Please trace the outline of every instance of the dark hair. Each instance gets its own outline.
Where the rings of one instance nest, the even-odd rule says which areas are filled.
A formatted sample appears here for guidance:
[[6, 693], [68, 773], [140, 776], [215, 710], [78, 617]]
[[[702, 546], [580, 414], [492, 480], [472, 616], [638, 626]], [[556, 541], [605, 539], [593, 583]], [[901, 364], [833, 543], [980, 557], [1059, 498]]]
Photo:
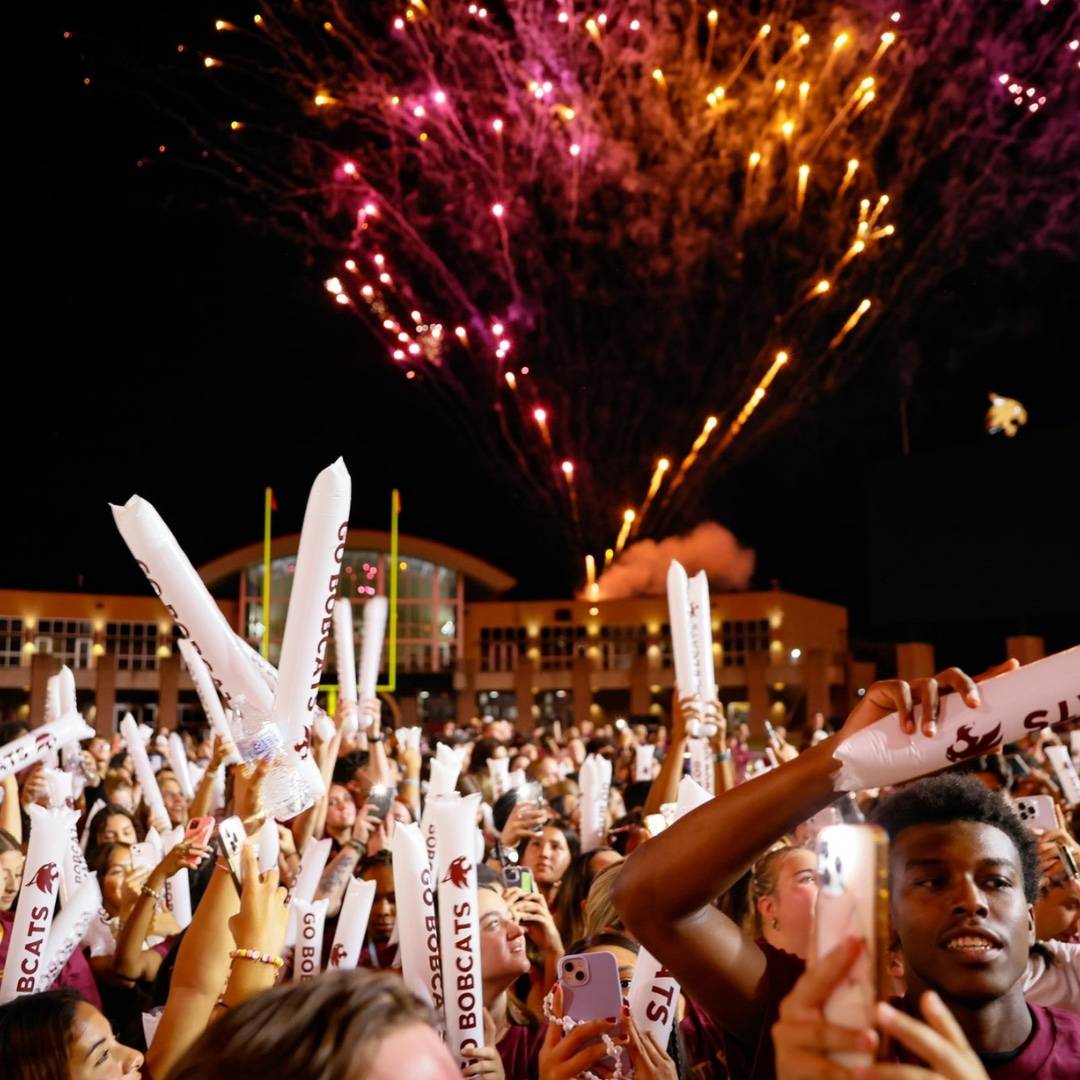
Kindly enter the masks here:
[[500, 833], [505, 826], [518, 800], [518, 788], [512, 788], [497, 799], [492, 807], [492, 819], [495, 830]]
[[339, 757], [334, 767], [332, 775], [332, 782], [343, 786], [348, 784], [353, 778], [358, 769], [366, 767], [369, 763], [369, 752], [356, 750]]
[[[574, 830], [558, 821], [549, 821], [542, 828], [547, 829], [552, 828], [561, 832], [568, 845], [571, 860], [580, 852], [580, 840], [578, 835]], [[521, 865], [531, 839], [535, 836], [542, 836], [542, 832], [523, 838], [518, 845], [518, 864]]]
[[131, 845], [119, 841], [107, 843], [93, 849], [88, 860], [88, 867], [97, 874], [99, 886], [104, 887], [104, 880], [109, 868], [109, 857], [116, 849], [125, 849], [130, 851]]
[[628, 813], [639, 809], [643, 810], [652, 786], [652, 781], [646, 780], [630, 782], [626, 787], [624, 793], [624, 804]]
[[5, 829], [0, 828], [0, 854], [4, 854], [11, 851], [17, 851], [22, 852], [22, 846], [12, 834]]
[[336, 1080], [353, 1074], [353, 1064], [358, 1060], [371, 1060], [362, 1047], [380, 1040], [397, 1028], [411, 1024], [434, 1024], [431, 1010], [408, 992], [399, 976], [384, 972], [358, 969], [327, 972], [309, 982], [277, 987], [257, 995], [209, 1026], [169, 1074], [169, 1080], [237, 1080], [242, 1077], [267, 1076], [279, 1080], [308, 1080], [315, 1077]]
[[69, 1047], [76, 1008], [84, 1000], [73, 990], [63, 989], [21, 996], [0, 1007], [0, 1062], [4, 1063], [4, 1075], [13, 1080], [68, 1080], [70, 1073], [68, 1061]]
[[383, 849], [373, 854], [364, 856], [354, 873], [355, 877], [362, 877], [366, 871], [373, 868], [386, 867], [392, 867], [392, 852], [388, 849]]
[[501, 744], [492, 737], [484, 737], [477, 740], [474, 744], [470, 760], [469, 773], [484, 777], [488, 776], [487, 761], [493, 757], [495, 752]]
[[580, 937], [584, 932], [585, 923], [584, 908], [594, 876], [591, 867], [592, 860], [595, 855], [615, 850], [605, 846], [586, 852], [580, 852], [573, 857], [561, 881], [552, 913], [561, 937], [565, 941]]
[[1018, 853], [1023, 874], [1025, 897], [1030, 904], [1038, 898], [1039, 866], [1036, 843], [1033, 836], [999, 793], [988, 791], [976, 778], [961, 775], [943, 774], [920, 780], [883, 799], [874, 812], [872, 820], [886, 830], [892, 841], [905, 829], [923, 824], [944, 824], [963, 821], [987, 824], [997, 828], [1011, 839]]
[[90, 824], [87, 846], [87, 861], [92, 865], [97, 861], [99, 849], [104, 845], [100, 835], [109, 816], [123, 816], [131, 822], [138, 840], [145, 839], [145, 832], [140, 826], [135, 816], [123, 806], [113, 803], [107, 803], [98, 812]]
[[567, 948], [567, 954], [578, 954], [591, 949], [599, 949], [613, 947], [623, 948], [637, 955], [640, 951], [639, 943], [616, 931], [602, 931], [587, 937], [577, 940]]

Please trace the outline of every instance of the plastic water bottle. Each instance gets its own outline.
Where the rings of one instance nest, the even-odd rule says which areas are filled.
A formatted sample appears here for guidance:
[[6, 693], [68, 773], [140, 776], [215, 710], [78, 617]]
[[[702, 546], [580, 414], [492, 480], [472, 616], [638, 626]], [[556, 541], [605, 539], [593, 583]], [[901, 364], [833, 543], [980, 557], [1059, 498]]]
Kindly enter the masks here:
[[235, 713], [242, 735], [237, 741], [237, 749], [246, 764], [266, 759], [272, 763], [263, 783], [263, 799], [268, 814], [278, 821], [292, 819], [314, 804], [314, 797], [288, 759], [280, 729], [266, 719], [245, 714], [239, 702], [234, 702]]

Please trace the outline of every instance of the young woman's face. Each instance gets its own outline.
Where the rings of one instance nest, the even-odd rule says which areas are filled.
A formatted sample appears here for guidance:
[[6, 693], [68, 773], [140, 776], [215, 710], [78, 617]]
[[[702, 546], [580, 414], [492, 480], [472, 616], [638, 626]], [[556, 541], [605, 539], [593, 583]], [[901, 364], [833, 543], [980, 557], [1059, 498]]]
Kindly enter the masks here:
[[351, 829], [355, 823], [357, 810], [355, 802], [349, 790], [342, 785], [332, 784], [329, 790], [327, 806], [326, 825], [329, 830], [337, 830]]
[[795, 849], [781, 860], [777, 875], [776, 887], [770, 898], [772, 905], [765, 916], [769, 922], [775, 919], [788, 951], [794, 951], [796, 955], [804, 956], [808, 953], [813, 916], [818, 890], [816, 853], [809, 850]]
[[531, 869], [537, 882], [544, 884], [553, 884], [560, 881], [570, 862], [571, 854], [565, 837], [560, 829], [547, 825], [542, 833], [534, 836], [530, 839], [521, 864]]
[[118, 842], [131, 845], [139, 841], [134, 826], [129, 818], [120, 814], [110, 814], [106, 818], [99, 835], [99, 843], [105, 843]]
[[120, 911], [124, 880], [132, 867], [132, 863], [130, 847], [124, 845], [113, 848], [109, 853], [107, 867], [102, 877], [102, 896], [107, 911], [112, 915]]
[[174, 826], [183, 824], [187, 821], [188, 811], [188, 802], [178, 781], [172, 778], [168, 778], [160, 782], [160, 791], [170, 822]]
[[489, 888], [478, 889], [478, 899], [481, 957], [481, 972], [489, 985], [504, 983], [508, 986], [516, 978], [529, 970], [530, 964], [526, 951], [526, 942], [524, 930], [514, 919], [504, 898]]
[[24, 862], [24, 857], [21, 852], [17, 851], [7, 851], [0, 855], [0, 912], [11, 910], [18, 895], [21, 884]]
[[116, 1040], [108, 1020], [92, 1005], [82, 1001], [77, 1007], [70, 1035], [68, 1058], [70, 1080], [134, 1080], [139, 1077], [143, 1062], [143, 1055], [138, 1051], [122, 1045]]

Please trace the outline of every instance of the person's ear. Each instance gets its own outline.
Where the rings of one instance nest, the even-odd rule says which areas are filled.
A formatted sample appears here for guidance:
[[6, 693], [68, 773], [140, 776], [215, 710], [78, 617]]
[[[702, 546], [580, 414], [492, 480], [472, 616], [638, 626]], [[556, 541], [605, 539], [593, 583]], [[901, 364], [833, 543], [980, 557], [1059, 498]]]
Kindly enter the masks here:
[[776, 917], [776, 903], [775, 898], [770, 895], [760, 897], [757, 903], [757, 910], [761, 916], [763, 923], [768, 924]]
[[1028, 905], [1027, 909], [1028, 923], [1028, 945], [1030, 949], [1036, 943], [1037, 939], [1035, 926], [1034, 909], [1034, 905]]

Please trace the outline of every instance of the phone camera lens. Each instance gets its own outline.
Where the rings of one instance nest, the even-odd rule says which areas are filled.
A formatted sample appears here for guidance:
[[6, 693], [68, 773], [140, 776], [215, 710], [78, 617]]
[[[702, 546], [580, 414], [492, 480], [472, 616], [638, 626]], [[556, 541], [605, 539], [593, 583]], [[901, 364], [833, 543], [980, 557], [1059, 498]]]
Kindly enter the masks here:
[[584, 971], [578, 971], [575, 973], [575, 977], [579, 982], [584, 980], [585, 976]]

